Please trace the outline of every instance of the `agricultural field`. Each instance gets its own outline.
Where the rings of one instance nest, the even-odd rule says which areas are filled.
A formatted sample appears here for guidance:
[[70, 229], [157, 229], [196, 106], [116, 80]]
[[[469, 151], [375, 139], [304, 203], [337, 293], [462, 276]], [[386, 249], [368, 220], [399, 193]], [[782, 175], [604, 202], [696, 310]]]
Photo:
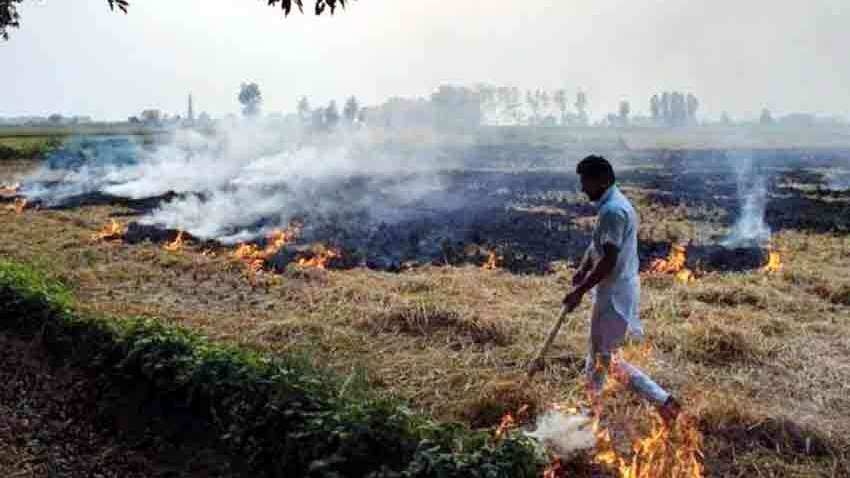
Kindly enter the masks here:
[[[90, 190], [60, 203], [32, 201], [25, 205], [9, 188], [1, 205], [0, 257], [39, 269], [71, 290], [74, 310], [102, 317], [143, 317], [192, 329], [213, 341], [272, 356], [302, 356], [345, 377], [364, 382], [377, 393], [399, 398], [430, 418], [497, 434], [533, 426], [536, 417], [553, 408], [570, 409], [585, 405], [581, 377], [588, 333], [588, 300], [556, 340], [543, 373], [526, 382], [523, 368], [546, 336], [589, 238], [596, 211], [580, 193], [574, 167], [584, 153], [554, 138], [482, 138], [462, 164], [433, 173], [461, 205], [390, 224], [378, 234], [354, 212], [299, 217], [290, 230], [255, 241], [213, 241], [173, 227], [154, 230], [132, 224], [174, 195], [127, 199]], [[745, 209], [737, 154], [705, 144], [689, 149], [623, 147], [623, 137], [599, 138], [593, 147], [574, 132], [587, 150], [602, 148], [615, 164], [619, 185], [639, 210], [642, 272], [641, 318], [647, 333], [647, 343], [629, 346], [624, 354], [683, 400], [687, 416], [660, 451], [673, 457], [685, 443], [701, 452], [705, 476], [846, 476], [850, 471], [850, 395], [850, 271], [850, 190], [841, 186], [850, 165], [850, 155], [841, 149], [762, 149], [747, 152], [765, 186], [763, 218], [770, 231], [770, 242], [725, 248], [721, 243]], [[606, 462], [599, 446], [560, 464], [566, 476], [624, 476], [633, 455], [660, 427], [653, 409], [613, 383], [605, 394], [602, 424], [609, 433], [607, 445], [622, 461]], [[31, 158], [42, 140], [24, 138], [13, 146], [26, 154], [0, 160], [0, 184], [23, 182], [46, 161]], [[312, 190], [318, 197], [373, 185], [356, 177], [330, 190]], [[425, 194], [410, 210], [423, 211], [433, 197]], [[306, 240], [287, 246], [303, 227]]]

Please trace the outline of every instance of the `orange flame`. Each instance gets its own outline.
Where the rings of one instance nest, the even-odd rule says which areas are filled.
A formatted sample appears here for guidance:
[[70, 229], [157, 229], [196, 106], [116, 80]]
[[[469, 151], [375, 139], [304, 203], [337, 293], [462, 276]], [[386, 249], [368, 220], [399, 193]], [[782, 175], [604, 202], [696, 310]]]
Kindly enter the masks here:
[[555, 457], [546, 468], [543, 473], [543, 478], [559, 478], [563, 472], [563, 469], [560, 457]]
[[313, 267], [323, 269], [327, 269], [330, 263], [334, 259], [341, 258], [342, 256], [341, 252], [336, 249], [327, 248], [320, 251], [311, 257], [309, 258], [302, 258], [298, 259], [297, 264], [300, 267]]
[[15, 183], [10, 185], [0, 185], [0, 196], [8, 196], [12, 197], [17, 195], [19, 192], [21, 187], [20, 183]]
[[107, 241], [120, 240], [126, 232], [126, 228], [114, 219], [110, 219], [110, 224], [105, 225], [100, 231], [92, 235], [92, 241]]
[[523, 404], [517, 411], [515, 415], [509, 411], [502, 416], [500, 423], [494, 434], [497, 439], [505, 436], [509, 430], [516, 428], [518, 426], [517, 421], [519, 419], [521, 420], [527, 418], [529, 408], [529, 404]]
[[482, 266], [483, 269], [488, 270], [494, 270], [499, 268], [503, 265], [504, 257], [499, 255], [494, 251], [490, 251], [488, 254], [488, 258], [486, 262]]
[[182, 230], [179, 230], [177, 235], [174, 241], [168, 243], [163, 246], [164, 249], [170, 252], [176, 252], [180, 250], [184, 247], [185, 243], [183, 237], [184, 234]]
[[774, 273], [782, 271], [783, 265], [781, 258], [780, 253], [772, 247], [769, 247], [768, 252], [768, 261], [766, 265], [761, 270], [766, 273]]
[[24, 198], [16, 198], [12, 207], [15, 213], [15, 214], [19, 215], [23, 214], [24, 210], [28, 207], [28, 200]]
[[655, 259], [650, 265], [649, 272], [657, 274], [674, 274], [677, 281], [686, 284], [694, 281], [695, 277], [692, 271], [685, 267], [687, 257], [686, 246], [678, 244], [672, 244], [667, 259]]
[[[651, 430], [645, 435], [633, 441], [631, 457], [624, 457], [619, 454], [615, 447], [609, 430], [600, 425], [601, 403], [597, 403], [593, 427], [597, 442], [596, 452], [593, 458], [595, 462], [617, 472], [621, 478], [653, 478], [660, 477], [683, 478], [703, 478], [702, 449], [702, 435], [693, 420], [685, 414], [680, 414], [672, 428], [656, 415]], [[616, 355], [610, 366], [611, 378], [608, 382], [628, 383], [628, 378], [618, 367], [620, 357]], [[645, 346], [629, 350], [629, 356], [646, 357], [651, 351], [651, 347]]]
[[516, 421], [513, 415], [509, 412], [503, 416], [499, 425], [495, 432], [496, 438], [501, 438], [511, 429], [516, 427]]
[[240, 244], [231, 256], [234, 258], [246, 264], [246, 272], [249, 282], [255, 285], [256, 279], [256, 275], [260, 272], [267, 261], [280, 251], [281, 248], [297, 239], [301, 232], [302, 224], [293, 221], [288, 228], [276, 230], [271, 233], [267, 236], [268, 245], [264, 249], [260, 250], [255, 244]]
[[657, 417], [649, 433], [633, 442], [631, 458], [627, 459], [620, 456], [614, 447], [610, 432], [599, 424], [598, 418], [594, 423], [594, 429], [597, 439], [597, 451], [593, 460], [599, 464], [615, 470], [620, 478], [655, 478], [660, 477], [683, 478], [702, 478], [704, 474], [702, 459], [702, 436], [693, 422], [685, 416], [677, 422], [677, 433], [667, 426]]

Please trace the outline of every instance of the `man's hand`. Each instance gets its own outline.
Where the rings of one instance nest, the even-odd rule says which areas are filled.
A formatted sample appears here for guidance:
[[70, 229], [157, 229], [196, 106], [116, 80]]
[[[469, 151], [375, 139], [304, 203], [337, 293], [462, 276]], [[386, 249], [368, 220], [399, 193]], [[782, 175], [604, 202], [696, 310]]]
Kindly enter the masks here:
[[576, 309], [580, 304], [583, 297], [584, 293], [581, 289], [574, 289], [565, 296], [563, 300], [563, 304], [566, 308], [568, 313], [569, 313]]

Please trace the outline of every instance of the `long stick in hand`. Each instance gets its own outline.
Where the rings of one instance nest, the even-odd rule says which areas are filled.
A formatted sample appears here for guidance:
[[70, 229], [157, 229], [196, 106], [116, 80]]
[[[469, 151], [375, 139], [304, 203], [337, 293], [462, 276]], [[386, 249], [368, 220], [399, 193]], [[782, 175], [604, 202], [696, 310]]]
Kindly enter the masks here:
[[536, 373], [542, 369], [544, 355], [545, 355], [554, 340], [563, 324], [567, 316], [571, 310], [566, 306], [562, 306], [558, 320], [553, 325], [546, 340], [532, 361], [528, 364], [528, 378], [530, 378]]

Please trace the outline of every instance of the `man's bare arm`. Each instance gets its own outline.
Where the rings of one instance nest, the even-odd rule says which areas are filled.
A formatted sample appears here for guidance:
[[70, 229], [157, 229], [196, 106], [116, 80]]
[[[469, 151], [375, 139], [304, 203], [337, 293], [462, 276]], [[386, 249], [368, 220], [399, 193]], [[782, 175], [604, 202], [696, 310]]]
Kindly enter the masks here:
[[603, 256], [583, 282], [576, 287], [582, 294], [585, 293], [594, 287], [612, 272], [616, 265], [619, 253], [619, 249], [612, 244], [608, 243], [603, 245]]
[[570, 292], [564, 298], [563, 303], [568, 309], [573, 310], [579, 305], [584, 294], [594, 287], [612, 272], [616, 265], [619, 252], [618, 248], [612, 244], [608, 243], [603, 245], [603, 256], [587, 277]]

